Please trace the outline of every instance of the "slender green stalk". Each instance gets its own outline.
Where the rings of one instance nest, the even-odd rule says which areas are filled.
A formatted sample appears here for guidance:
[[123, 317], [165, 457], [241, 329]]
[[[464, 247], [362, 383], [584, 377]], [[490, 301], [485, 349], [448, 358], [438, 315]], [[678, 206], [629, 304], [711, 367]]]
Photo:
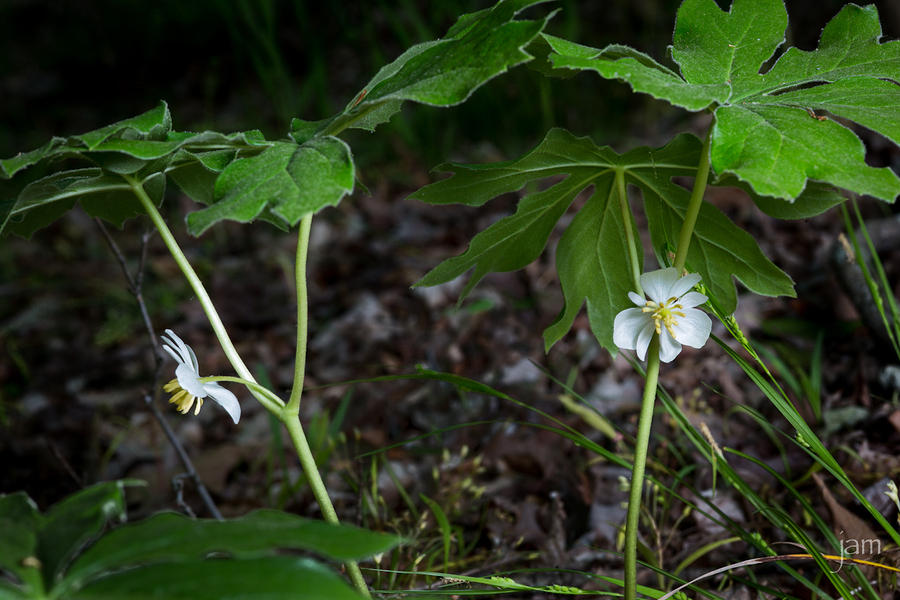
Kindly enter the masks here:
[[[319, 505], [325, 521], [336, 525], [339, 521], [336, 512], [330, 500], [325, 486], [317, 467], [299, 418], [289, 416], [286, 410], [282, 420], [297, 451], [298, 458], [310, 484], [313, 494]], [[370, 594], [366, 583], [359, 567], [355, 561], [348, 561], [344, 563], [355, 589], [366, 598], [370, 598]]]
[[[639, 418], [625, 531], [625, 561], [624, 584], [625, 600], [635, 600], [637, 593], [637, 537], [644, 477], [657, 387], [660, 363], [659, 350], [659, 335], [654, 335], [648, 349], [648, 360], [642, 406]], [[692, 191], [679, 235], [674, 265], [679, 272], [684, 269], [690, 243], [705, 193], [710, 169], [709, 154], [712, 130], [712, 124], [704, 140]], [[617, 173], [620, 200], [623, 204], [623, 217], [627, 219], [624, 191], [624, 179]], [[626, 232], [630, 233], [630, 219], [626, 223]]]
[[624, 169], [617, 169], [615, 175], [615, 181], [628, 248], [632, 275], [635, 287], [637, 293], [643, 295], [642, 287], [640, 281], [641, 270], [634, 230], [632, 226], [632, 218], [629, 206], [624, 178]]
[[[288, 430], [302, 467], [325, 520], [330, 523], [338, 524], [339, 520], [317, 466], [300, 421], [299, 411], [305, 375], [308, 334], [308, 312], [307, 261], [310, 232], [313, 215], [310, 213], [302, 218], [299, 226], [295, 268], [297, 311], [297, 335], [293, 384], [291, 394], [287, 404], [280, 412], [279, 418]], [[366, 597], [370, 597], [367, 585], [356, 562], [348, 560], [345, 565], [352, 583], [359, 593]]]
[[255, 382], [247, 380], [242, 378], [230, 376], [209, 376], [200, 378], [200, 382], [216, 382], [223, 381], [237, 383], [243, 385], [252, 392], [258, 392], [263, 398], [258, 399], [266, 409], [277, 416], [280, 416], [281, 412], [285, 405], [284, 401], [273, 392], [267, 388]]
[[628, 506], [626, 518], [624, 560], [625, 558], [624, 587], [625, 600], [635, 600], [637, 592], [637, 539], [644, 475], [648, 451], [650, 433], [656, 394], [660, 363], [659, 352], [659, 336], [654, 334], [649, 347], [645, 386], [638, 426]]
[[[168, 227], [156, 207], [143, 188], [141, 182], [130, 176], [123, 175], [146, 211], [172, 256], [190, 285], [202, 307], [225, 354], [234, 369], [242, 379], [256, 383], [256, 381], [237, 352], [216, 310], [208, 293], [194, 270], [184, 255]], [[266, 397], [258, 392], [251, 390], [252, 394], [265, 405], [268, 400], [261, 400]]]
[[684, 268], [691, 239], [702, 203], [707, 184], [710, 167], [709, 152], [713, 126], [711, 124], [704, 141], [688, 206], [679, 235], [674, 266], [680, 273]]
[[289, 400], [287, 405], [289, 410], [298, 412], [303, 391], [305, 372], [308, 332], [308, 300], [307, 277], [307, 260], [309, 240], [313, 214], [311, 213], [302, 218], [299, 226], [295, 268], [297, 313], [297, 336], [293, 384]]

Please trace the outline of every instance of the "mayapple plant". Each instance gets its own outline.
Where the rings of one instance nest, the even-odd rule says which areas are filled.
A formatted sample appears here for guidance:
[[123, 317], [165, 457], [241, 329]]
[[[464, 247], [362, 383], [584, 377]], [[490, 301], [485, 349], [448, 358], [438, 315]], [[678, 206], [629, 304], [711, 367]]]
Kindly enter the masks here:
[[[788, 15], [782, 0], [735, 0], [727, 13], [712, 0], [685, 0], [678, 10], [669, 67], [632, 48], [614, 44], [598, 50], [542, 32], [551, 15], [528, 20], [516, 16], [541, 0], [503, 0], [491, 8], [460, 17], [443, 38], [414, 46], [384, 68], [336, 115], [317, 121], [292, 120], [287, 139], [267, 140], [258, 130], [234, 133], [176, 131], [165, 103], [143, 114], [82, 135], [55, 138], [39, 149], [0, 162], [0, 232], [29, 236], [78, 204], [90, 215], [120, 225], [134, 216], [147, 215], [191, 286], [237, 376], [200, 377], [197, 356], [176, 334], [167, 329], [166, 349], [176, 361], [175, 378], [165, 386], [177, 408], [185, 414], [209, 396], [238, 421], [240, 404], [219, 382], [239, 383], [286, 426], [326, 521], [338, 522], [299, 421], [307, 342], [306, 257], [313, 214], [338, 203], [356, 187], [352, 149], [338, 136], [349, 127], [374, 131], [407, 101], [445, 107], [463, 102], [480, 84], [539, 55], [538, 69], [550, 76], [589, 70], [687, 110], [709, 113], [709, 128], [702, 138], [682, 132], [661, 148], [640, 147], [621, 153], [561, 129], [552, 129], [536, 148], [515, 160], [498, 164], [442, 166], [454, 175], [421, 189], [412, 196], [428, 203], [479, 205], [533, 182], [554, 178], [550, 187], [523, 196], [516, 211], [475, 236], [465, 252], [438, 265], [416, 285], [437, 285], [473, 271], [462, 293], [461, 301], [487, 273], [520, 269], [539, 257], [559, 221], [585, 189], [593, 190], [563, 233], [556, 248], [556, 265], [565, 305], [543, 336], [547, 350], [567, 333], [584, 305], [597, 342], [611, 352], [630, 349], [647, 362], [625, 530], [625, 597], [636, 598], [638, 518], [660, 363], [674, 360], [684, 346], [703, 347], [712, 325], [701, 305], [726, 321], [737, 306], [736, 278], [751, 292], [769, 296], [794, 295], [793, 281], [764, 255], [754, 239], [703, 198], [708, 185], [739, 187], [766, 214], [787, 219], [811, 217], [841, 203], [843, 190], [892, 202], [900, 192], [900, 178], [889, 169], [866, 165], [864, 144], [847, 125], [852, 122], [900, 142], [900, 42], [883, 42], [876, 8], [848, 5], [824, 28], [817, 50], [777, 50], [783, 44]], [[210, 298], [159, 211], [169, 180], [205, 208], [187, 215], [187, 231], [197, 236], [224, 219], [247, 223], [261, 219], [285, 230], [296, 227], [297, 339], [293, 386], [287, 401], [256, 382], [237, 352]], [[646, 269], [628, 188], [639, 190], [658, 269]], [[369, 594], [357, 564], [348, 560], [347, 571], [360, 596]], [[900, 536], [880, 514], [873, 514], [898, 543]], [[674, 181], [682, 177], [694, 178], [690, 191]]]
[[[684, 344], [700, 348], [710, 334], [710, 319], [696, 307], [706, 302], [717, 315], [731, 315], [737, 306], [734, 277], [752, 292], [769, 296], [794, 295], [792, 280], [765, 257], [754, 239], [703, 198], [707, 185], [740, 187], [763, 212], [778, 218], [794, 219], [814, 216], [843, 201], [840, 189], [893, 202], [900, 192], [900, 178], [889, 168], [866, 165], [864, 145], [848, 125], [855, 123], [900, 144], [900, 41], [881, 42], [882, 32], [876, 7], [848, 4], [824, 27], [817, 50], [805, 51], [791, 47], [778, 54], [789, 19], [783, 0], [735, 0], [726, 13], [712, 0], [684, 0], [677, 13], [669, 67], [632, 48], [614, 44], [600, 50], [542, 33], [551, 74], [591, 71], [689, 111], [703, 111], [711, 116], [703, 139], [681, 133], [662, 148], [636, 148], [622, 154], [560, 129], [552, 129], [538, 146], [517, 160], [496, 164], [440, 166], [453, 176], [418, 190], [413, 196], [428, 203], [479, 206], [500, 194], [517, 191], [532, 182], [554, 178], [550, 186], [521, 198], [516, 211], [475, 236], [464, 253], [436, 266], [417, 285], [437, 285], [473, 271], [461, 294], [461, 301], [487, 273], [521, 269], [540, 256], [560, 218], [587, 187], [593, 191], [566, 228], [556, 247], [556, 266], [565, 303], [555, 322], [543, 332], [547, 350], [567, 332], [584, 304], [596, 339], [608, 350], [633, 349], [647, 363], [645, 388], [636, 444], [625, 535], [625, 598], [636, 598], [636, 544], [640, 500], [660, 361], [671, 362]], [[659, 270], [645, 273], [627, 187], [638, 188]], [[672, 180], [685, 175], [694, 179], [690, 192]], [[874, 515], [898, 541], [895, 531], [877, 511]], [[689, 290], [702, 281], [703, 294]]]

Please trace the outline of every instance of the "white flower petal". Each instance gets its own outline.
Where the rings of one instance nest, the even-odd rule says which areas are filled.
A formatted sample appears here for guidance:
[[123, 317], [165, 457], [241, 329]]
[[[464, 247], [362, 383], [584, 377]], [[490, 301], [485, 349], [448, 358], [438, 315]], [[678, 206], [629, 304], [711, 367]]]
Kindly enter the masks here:
[[671, 336], [666, 329], [663, 329], [660, 338], [660, 359], [662, 362], [669, 363], [681, 352], [682, 346], [674, 339]]
[[635, 349], [639, 333], [644, 326], [650, 321], [649, 317], [638, 308], [628, 308], [618, 313], [614, 321], [613, 341], [616, 346], [621, 349]]
[[[164, 330], [169, 337], [167, 341], [178, 355], [177, 362], [190, 365], [192, 364], [191, 357], [188, 347], [179, 336], [178, 336], [170, 329]], [[197, 371], [196, 367], [194, 370]]]
[[202, 398], [207, 395], [202, 383], [199, 380], [197, 373], [187, 364], [180, 364], [176, 369], [175, 373], [179, 386], [193, 396]]
[[636, 353], [640, 361], [641, 360], [645, 360], [650, 343], [655, 332], [655, 326], [652, 320], [649, 319], [639, 333], [636, 342]]
[[707, 314], [700, 310], [696, 309], [684, 309], [685, 317], [678, 317], [678, 323], [672, 327], [677, 341], [682, 344], [697, 348], [701, 348], [708, 340], [711, 330], [711, 320]]
[[641, 285], [646, 296], [658, 303], [665, 302], [670, 296], [670, 290], [679, 278], [677, 269], [673, 268], [667, 268], [645, 273], [640, 276]]
[[689, 309], [701, 305], [709, 299], [705, 295], [691, 291], [682, 296], [678, 302], [684, 309]]
[[167, 352], [179, 365], [183, 364], [180, 357], [176, 352], [176, 350], [168, 345], [164, 344], [162, 349]]
[[186, 345], [187, 350], [188, 350], [193, 368], [195, 372], [199, 374], [199, 364], [196, 355], [191, 347]]
[[693, 288], [701, 279], [701, 275], [694, 273], [690, 273], [675, 281], [668, 292], [667, 298], [674, 297], [680, 297]]
[[646, 298], [634, 292], [628, 292], [628, 296], [631, 301], [636, 305], [642, 307], [646, 304]]
[[[169, 337], [162, 335], [161, 338], [163, 341], [163, 348], [177, 363], [181, 364], [182, 360], [177, 348], [177, 344]], [[165, 331], [173, 336], [175, 335], [170, 329]]]
[[241, 415], [241, 407], [235, 395], [230, 391], [214, 382], [211, 382], [203, 384], [204, 391], [227, 412], [236, 424], [238, 423]]

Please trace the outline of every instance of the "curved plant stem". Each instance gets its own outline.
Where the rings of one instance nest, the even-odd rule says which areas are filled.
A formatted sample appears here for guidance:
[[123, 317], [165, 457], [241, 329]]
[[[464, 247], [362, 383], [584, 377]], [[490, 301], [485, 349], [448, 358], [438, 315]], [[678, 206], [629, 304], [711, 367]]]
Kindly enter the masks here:
[[702, 203], [707, 184], [710, 169], [709, 150], [713, 125], [711, 124], [704, 141], [688, 206], [679, 235], [675, 258], [673, 266], [681, 272], [684, 268], [691, 239]]
[[287, 405], [290, 410], [299, 411], [300, 402], [302, 397], [305, 371], [308, 331], [308, 302], [307, 279], [307, 260], [309, 240], [312, 220], [311, 213], [302, 218], [299, 226], [295, 268], [297, 312], [297, 341], [295, 359], [293, 384], [289, 400]]
[[637, 293], [643, 295], [642, 287], [640, 281], [640, 258], [638, 254], [634, 231], [632, 224], [632, 215], [629, 207], [624, 177], [624, 169], [617, 169], [615, 175], [615, 181], [627, 243], [628, 247], [631, 269], [635, 287]]
[[[291, 417], [285, 408], [282, 420], [297, 451], [297, 454], [315, 497], [320, 507], [325, 521], [335, 524], [339, 523], [337, 515], [320, 475], [299, 418], [295, 415]], [[348, 561], [344, 563], [355, 589], [366, 598], [371, 597], [359, 567], [355, 561]]]
[[638, 425], [628, 506], [626, 518], [624, 556], [625, 560], [624, 585], [625, 600], [635, 600], [637, 591], [637, 561], [636, 557], [638, 528], [644, 476], [660, 365], [658, 335], [654, 334], [648, 350], [648, 360], [645, 385]]
[[[278, 416], [285, 426], [294, 445], [302, 467], [325, 520], [330, 523], [338, 524], [339, 520], [317, 466], [299, 418], [299, 409], [302, 396], [305, 375], [308, 332], [307, 260], [309, 239], [313, 215], [311, 213], [303, 217], [299, 226], [295, 268], [297, 309], [297, 336], [293, 384], [290, 398]], [[345, 564], [352, 583], [359, 593], [366, 597], [370, 597], [367, 585], [356, 562], [348, 560]]]
[[[123, 175], [160, 234], [163, 241], [197, 297], [224, 352], [230, 363], [241, 378], [256, 383], [256, 381], [237, 352], [216, 310], [208, 293], [194, 270], [182, 252], [175, 239], [156, 207], [144, 190], [140, 181], [128, 175]], [[250, 390], [252, 394], [265, 405], [267, 401], [261, 400], [264, 396], [258, 392]]]
[[263, 397], [258, 399], [264, 406], [267, 410], [279, 417], [285, 405], [284, 401], [273, 392], [267, 388], [253, 381], [231, 376], [209, 376], [199, 378], [201, 382], [217, 382], [221, 381], [237, 383], [242, 385], [252, 392], [257, 392]]

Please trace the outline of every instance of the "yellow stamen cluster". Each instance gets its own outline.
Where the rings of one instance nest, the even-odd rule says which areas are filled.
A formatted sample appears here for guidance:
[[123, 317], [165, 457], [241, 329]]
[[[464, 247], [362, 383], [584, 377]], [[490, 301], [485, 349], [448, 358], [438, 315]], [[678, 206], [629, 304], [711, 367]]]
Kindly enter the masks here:
[[196, 407], [194, 411], [195, 415], [199, 414], [204, 399], [195, 397], [181, 387], [176, 378], [167, 383], [164, 387], [164, 391], [174, 394], [168, 402], [176, 405], [177, 410], [183, 414], [187, 414], [191, 408], [196, 400]]
[[645, 313], [649, 313], [654, 322], [657, 335], [661, 335], [663, 325], [673, 338], [676, 337], [672, 328], [678, 324], [676, 317], [685, 317], [682, 306], [676, 303], [678, 298], [672, 297], [660, 304], [652, 300], [647, 300], [645, 305], [641, 310]]

